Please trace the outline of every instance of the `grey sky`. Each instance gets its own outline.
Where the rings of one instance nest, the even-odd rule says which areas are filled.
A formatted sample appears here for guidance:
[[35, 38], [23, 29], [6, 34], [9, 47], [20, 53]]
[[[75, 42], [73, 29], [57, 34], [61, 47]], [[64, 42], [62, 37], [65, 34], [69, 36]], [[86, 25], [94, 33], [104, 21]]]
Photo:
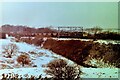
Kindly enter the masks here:
[[90, 27], [99, 26], [103, 28], [118, 28], [118, 3], [116, 2], [20, 2], [13, 2], [15, 3], [10, 2], [8, 3], [3, 3], [2, 6], [2, 23], [1, 25], [5, 24], [20, 25], [25, 25], [33, 27], [39, 27], [43, 26], [43, 27], [52, 25], [53, 26], [82, 26], [86, 28], [86, 27]]

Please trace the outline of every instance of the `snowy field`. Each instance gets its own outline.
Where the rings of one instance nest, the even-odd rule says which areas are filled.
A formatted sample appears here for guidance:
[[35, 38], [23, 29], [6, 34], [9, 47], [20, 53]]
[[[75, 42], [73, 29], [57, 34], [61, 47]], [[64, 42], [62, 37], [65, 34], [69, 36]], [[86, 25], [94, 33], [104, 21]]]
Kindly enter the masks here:
[[[32, 45], [22, 42], [16, 42], [12, 41], [9, 37], [8, 39], [0, 39], [0, 79], [2, 78], [2, 74], [4, 73], [6, 74], [13, 73], [21, 75], [22, 75], [24, 78], [26, 74], [31, 75], [33, 75], [37, 77], [41, 74], [42, 74], [42, 77], [49, 76], [44, 73], [45, 66], [44, 68], [44, 64], [45, 65], [50, 62], [50, 61], [54, 59], [58, 59], [60, 58], [64, 59], [68, 61], [68, 63], [73, 63], [73, 62], [61, 56], [56, 54], [49, 50], [44, 49], [40, 47]], [[118, 74], [120, 74], [120, 72], [118, 72], [118, 68], [86, 68], [82, 67], [81, 69], [83, 73], [81, 76], [83, 78], [118, 78]], [[19, 55], [23, 53], [20, 52], [31, 52], [29, 51], [33, 51], [37, 54], [27, 54], [29, 55], [31, 60], [33, 64], [31, 65], [37, 65], [37, 67], [35, 67], [27, 66], [23, 67], [19, 65], [16, 64], [18, 64], [16, 60]], [[2, 45], [6, 45], [10, 43], [13, 43], [17, 45], [19, 49], [19, 51], [16, 55], [15, 53], [12, 58], [6, 58], [2, 56], [5, 54], [2, 54]], [[8, 61], [13, 61], [13, 63], [8, 63]], [[6, 65], [4, 68], [1, 66]]]

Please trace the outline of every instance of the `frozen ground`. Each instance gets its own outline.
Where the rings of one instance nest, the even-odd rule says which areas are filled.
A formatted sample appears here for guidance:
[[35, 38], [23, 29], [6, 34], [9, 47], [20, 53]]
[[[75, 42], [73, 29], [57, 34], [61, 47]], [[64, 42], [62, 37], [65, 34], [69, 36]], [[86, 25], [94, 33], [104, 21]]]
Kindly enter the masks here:
[[[63, 58], [69, 62], [69, 63], [73, 63], [72, 61], [68, 60], [65, 58], [56, 54], [51, 51], [47, 50], [37, 46], [26, 44], [28, 43], [18, 42], [11, 41], [11, 39], [9, 38], [7, 39], [0, 39], [0, 80], [1, 78], [3, 73], [10, 74], [8, 73], [13, 73], [21, 75], [24, 77], [26, 74], [31, 75], [33, 75], [37, 77], [37, 75], [38, 77], [41, 73], [44, 78], [47, 75], [44, 72], [45, 67], [43, 66], [48, 63], [52, 60], [58, 58]], [[86, 78], [118, 78], [118, 75], [119, 74], [118, 71], [118, 69], [116, 68], [86, 68], [82, 67], [81, 69], [83, 73], [81, 76], [81, 77]], [[37, 54], [29, 54], [30, 58], [34, 64], [35, 65], [37, 65], [37, 67], [25, 66], [24, 68], [21, 66], [16, 66], [17, 62], [16, 60], [19, 55], [23, 53], [19, 53], [22, 52], [31, 52], [29, 51], [33, 51]], [[17, 54], [13, 55], [14, 56], [10, 59], [11, 58], [7, 58], [3, 57], [2, 50], [2, 45], [6, 45], [10, 43], [13, 43], [17, 45], [19, 48], [19, 52]], [[15, 63], [10, 64], [12, 63], [8, 63], [9, 60], [10, 62], [10, 60], [14, 62]], [[2, 65], [3, 66], [6, 65], [3, 69]]]

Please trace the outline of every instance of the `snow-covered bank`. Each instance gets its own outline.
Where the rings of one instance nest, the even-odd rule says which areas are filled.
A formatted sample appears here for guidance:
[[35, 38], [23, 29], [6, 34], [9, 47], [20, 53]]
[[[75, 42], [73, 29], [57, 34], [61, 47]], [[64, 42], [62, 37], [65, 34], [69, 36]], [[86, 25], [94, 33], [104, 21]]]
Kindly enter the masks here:
[[88, 41], [93, 41], [93, 39], [86, 39], [74, 38], [53, 38], [51, 39], [58, 40], [75, 40]]
[[[0, 39], [0, 78], [1, 78], [3, 73], [7, 74], [12, 73], [16, 74], [23, 75], [24, 78], [24, 75], [28, 74], [29, 75], [37, 76], [41, 74], [42, 74], [43, 77], [46, 76], [44, 70], [45, 67], [44, 66], [52, 60], [62, 58], [60, 59], [64, 59], [68, 61], [69, 63], [73, 63], [73, 62], [61, 56], [56, 54], [49, 50], [42, 48], [39, 46], [32, 45], [22, 42], [17, 42], [13, 41], [10, 38], [6, 39]], [[4, 57], [4, 54], [2, 53], [3, 49], [2, 46], [5, 45], [9, 44], [11, 43], [16, 44], [18, 46], [19, 50], [16, 54], [12, 55], [12, 58], [8, 58]], [[17, 65], [17, 60], [16, 62], [17, 57], [21, 54], [23, 54], [24, 53], [28, 53], [29, 57], [30, 55], [31, 63], [32, 61], [33, 65], [37, 65], [35, 66], [37, 67], [27, 66], [22, 67], [21, 65]], [[13, 61], [13, 63], [8, 63], [9, 61]], [[34, 52], [34, 54], [29, 53], [31, 52]]]
[[[14, 60], [15, 61], [19, 55], [25, 52], [25, 53], [29, 53], [28, 55], [29, 55], [32, 61], [32, 63], [33, 61], [36, 66], [37, 64], [37, 67], [40, 67], [44, 64], [46, 64], [50, 61], [56, 58], [64, 58], [65, 60], [65, 58], [61, 56], [56, 54], [49, 50], [41, 48], [42, 47], [32, 45], [22, 42], [13, 42], [9, 39], [0, 39], [1, 44], [0, 45], [0, 50], [3, 51], [2, 46], [5, 45], [10, 44], [8, 43], [13, 43], [17, 45], [19, 49], [19, 52], [13, 55], [11, 59], [12, 60]], [[8, 60], [10, 58], [8, 58], [3, 57], [4, 53], [3, 55], [1, 51], [0, 54], [0, 59], [1, 63], [3, 61], [5, 64], [6, 62], [5, 63], [6, 59]], [[31, 54], [29, 52], [33, 52], [36, 54]]]
[[[38, 77], [41, 73], [42, 75], [42, 77], [49, 76], [44, 73], [45, 66], [44, 68], [44, 64], [45, 65], [50, 62], [50, 61], [54, 59], [58, 59], [61, 58], [66, 60], [70, 63], [74, 63], [73, 62], [59, 55], [58, 55], [51, 51], [46, 49], [44, 49], [38, 46], [32, 45], [22, 42], [16, 42], [12, 41], [9, 39], [0, 39], [0, 64], [1, 62], [0, 67], [2, 63], [3, 64], [7, 65], [7, 67], [4, 69], [0, 69], [0, 80], [1, 78], [3, 73], [7, 74], [12, 73], [22, 75], [24, 78], [27, 73], [30, 77], [32, 75]], [[118, 72], [118, 68], [88, 68], [82, 67], [81, 69], [84, 74], [81, 75], [82, 78], [118, 78], [118, 74], [119, 74]], [[28, 55], [29, 55], [31, 60], [34, 64], [35, 65], [37, 65], [37, 67], [25, 66], [27, 67], [18, 66], [18, 68], [15, 66], [17, 62], [16, 61], [17, 57], [21, 54], [23, 54], [20, 52], [22, 52], [29, 53]], [[13, 43], [17, 45], [19, 49], [19, 52], [14, 55], [13, 55], [11, 59], [9, 58], [7, 58], [3, 57], [2, 50], [3, 52], [2, 47], [2, 45], [6, 45], [10, 43]], [[14, 63], [10, 64], [12, 63], [6, 63], [10, 60], [14, 61]], [[32, 52], [30, 51], [35, 52], [34, 54], [30, 54], [29, 52]], [[8, 66], [9, 66], [13, 69], [10, 69]]]
[[58, 40], [75, 40], [86, 41], [90, 41], [97, 42], [103, 44], [101, 43], [107, 44], [111, 43], [112, 44], [120, 44], [120, 41], [118, 40], [99, 40], [99, 39], [95, 41], [92, 40], [94, 39], [85, 39], [73, 38], [53, 38], [51, 39]]

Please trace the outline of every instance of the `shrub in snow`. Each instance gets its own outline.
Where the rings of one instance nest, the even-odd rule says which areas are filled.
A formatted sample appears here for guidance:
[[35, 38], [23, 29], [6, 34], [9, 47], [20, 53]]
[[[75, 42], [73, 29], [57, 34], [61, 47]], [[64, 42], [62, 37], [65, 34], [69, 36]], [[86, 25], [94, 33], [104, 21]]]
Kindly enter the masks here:
[[25, 63], [27, 65], [29, 65], [31, 61], [27, 55], [21, 54], [22, 55], [18, 56], [17, 60], [19, 64], [20, 62], [24, 68]]
[[45, 55], [46, 54], [41, 52], [38, 54], [36, 54], [40, 57]]
[[44, 68], [47, 66], [44, 64], [40, 65]]
[[51, 76], [56, 80], [64, 80], [62, 79], [67, 80], [75, 80], [75, 79], [80, 77], [81, 72], [77, 66], [69, 65], [65, 60], [61, 59], [57, 59], [55, 60], [54, 60], [47, 64], [47, 70], [46, 68], [45, 73]]
[[8, 58], [12, 58], [12, 55], [18, 52], [19, 49], [18, 48], [16, 44], [11, 43], [7, 45], [3, 45], [2, 47], [3, 49], [3, 53], [6, 53], [6, 57]]
[[36, 54], [36, 52], [32, 51], [27, 52], [31, 54]]
[[14, 68], [6, 64], [0, 64], [0, 69], [12, 69]]
[[104, 60], [102, 61], [106, 62], [109, 62], [109, 64], [115, 64], [116, 67], [120, 67], [120, 63], [119, 65], [120, 61], [120, 44], [110, 44], [112, 43], [107, 44], [101, 43], [103, 44], [98, 43], [94, 43], [92, 46], [92, 47], [89, 52], [90, 54], [89, 53], [90, 57], [89, 55], [86, 59], [88, 59], [88, 60], [93, 58], [98, 59], [100, 59], [98, 61]]
[[85, 61], [85, 63], [99, 68], [115, 68], [115, 64], [111, 64], [108, 62], [104, 62], [104, 60], [102, 59], [97, 59], [93, 58], [88, 61]]

